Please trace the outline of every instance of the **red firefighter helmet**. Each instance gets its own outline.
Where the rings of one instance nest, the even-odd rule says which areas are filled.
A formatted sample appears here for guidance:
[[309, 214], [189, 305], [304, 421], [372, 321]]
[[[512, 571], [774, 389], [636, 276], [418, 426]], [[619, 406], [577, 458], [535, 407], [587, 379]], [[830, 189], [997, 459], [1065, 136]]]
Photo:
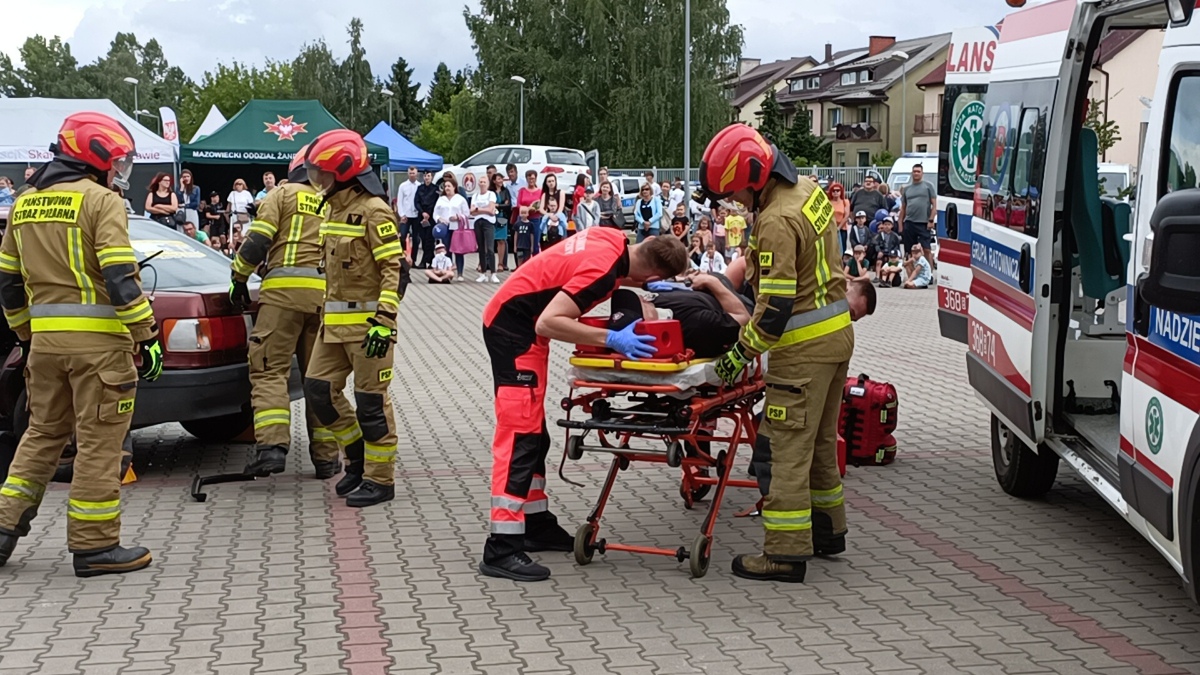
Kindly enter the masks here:
[[135, 151], [135, 142], [127, 128], [114, 118], [95, 112], [82, 112], [70, 115], [65, 120], [58, 134], [58, 152], [65, 157], [80, 161], [98, 170], [106, 172], [115, 168], [118, 180], [127, 180], [132, 168]]
[[317, 169], [332, 174], [338, 183], [344, 183], [369, 170], [370, 166], [366, 143], [358, 133], [345, 129], [339, 129], [326, 132], [317, 137], [309, 146], [305, 158], [305, 164], [310, 170]]
[[305, 144], [293, 157], [288, 168], [288, 174], [289, 176], [298, 169], [304, 167], [307, 152], [309, 148], [309, 144]]
[[713, 199], [724, 199], [742, 189], [749, 188], [757, 192], [766, 186], [775, 158], [775, 151], [759, 132], [749, 126], [738, 123], [729, 126], [717, 133], [707, 146], [699, 167], [699, 176], [702, 189]]

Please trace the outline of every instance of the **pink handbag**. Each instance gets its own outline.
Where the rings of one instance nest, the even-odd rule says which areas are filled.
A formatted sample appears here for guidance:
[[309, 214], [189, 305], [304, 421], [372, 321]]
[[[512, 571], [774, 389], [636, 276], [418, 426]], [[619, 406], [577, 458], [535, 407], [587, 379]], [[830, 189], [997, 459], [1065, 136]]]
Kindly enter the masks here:
[[473, 229], [469, 229], [469, 223], [465, 217], [459, 216], [457, 229], [451, 233], [450, 252], [454, 254], [464, 254], [475, 253], [477, 250], [477, 243], [475, 239], [475, 233]]

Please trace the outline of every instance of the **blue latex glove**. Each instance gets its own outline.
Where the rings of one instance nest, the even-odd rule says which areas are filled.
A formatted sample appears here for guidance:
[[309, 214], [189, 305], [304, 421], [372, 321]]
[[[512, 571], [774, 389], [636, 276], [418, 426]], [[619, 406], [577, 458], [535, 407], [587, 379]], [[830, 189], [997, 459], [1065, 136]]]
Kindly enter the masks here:
[[606, 347], [623, 355], [627, 358], [635, 360], [652, 356], [657, 350], [654, 344], [656, 340], [653, 336], [635, 334], [635, 327], [641, 322], [640, 318], [619, 331], [609, 330], [606, 339]]
[[654, 281], [646, 284], [646, 290], [651, 292], [658, 293], [677, 291], [692, 291], [691, 287], [682, 283], [663, 281]]

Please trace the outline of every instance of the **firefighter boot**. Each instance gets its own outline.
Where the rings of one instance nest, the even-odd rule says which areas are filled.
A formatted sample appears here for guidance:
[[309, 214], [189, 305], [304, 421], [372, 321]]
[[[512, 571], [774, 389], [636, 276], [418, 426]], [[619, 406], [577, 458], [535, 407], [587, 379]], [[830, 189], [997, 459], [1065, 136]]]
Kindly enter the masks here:
[[335, 489], [337, 496], [344, 497], [358, 488], [363, 483], [364, 463], [364, 441], [360, 438], [345, 448], [345, 454], [348, 461], [345, 468], [345, 476], [336, 484]]
[[287, 451], [285, 447], [277, 445], [259, 447], [255, 460], [245, 467], [243, 474], [264, 477], [283, 472], [286, 464]]
[[11, 556], [15, 549], [19, 538], [18, 535], [10, 531], [0, 530], [0, 567], [3, 567]]
[[357, 489], [350, 493], [346, 499], [346, 506], [360, 508], [393, 500], [395, 495], [394, 485], [381, 485], [369, 480], [363, 480]]
[[74, 554], [73, 566], [76, 576], [85, 578], [109, 574], [120, 574], [136, 571], [146, 567], [153, 561], [150, 551], [143, 547], [124, 548], [118, 545], [111, 548], [96, 552]]
[[805, 577], [807, 564], [803, 561], [785, 561], [762, 554], [754, 556], [743, 555], [735, 557], [732, 563], [732, 571], [734, 575], [742, 578], [760, 581], [777, 581], [789, 583], [803, 583]]
[[836, 555], [843, 553], [846, 549], [845, 532], [834, 536], [832, 519], [828, 514], [814, 510], [812, 514], [813, 530], [813, 542], [815, 554], [823, 556]]
[[313, 460], [315, 478], [319, 480], [325, 480], [331, 478], [341, 472], [342, 466], [340, 460], [336, 459], [328, 461], [321, 461], [314, 458]]
[[524, 551], [519, 551], [489, 563], [481, 562], [478, 570], [485, 576], [508, 579], [525, 582], [541, 581], [549, 578], [551, 573], [549, 569], [535, 562]]

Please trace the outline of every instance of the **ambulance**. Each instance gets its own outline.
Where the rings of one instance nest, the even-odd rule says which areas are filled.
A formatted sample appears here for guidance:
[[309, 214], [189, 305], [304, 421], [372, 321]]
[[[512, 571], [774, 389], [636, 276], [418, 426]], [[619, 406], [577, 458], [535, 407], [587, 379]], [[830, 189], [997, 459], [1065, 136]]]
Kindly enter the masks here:
[[984, 103], [1000, 33], [1000, 26], [977, 26], [953, 31], [948, 51], [941, 117], [939, 156], [937, 175], [938, 212], [938, 244], [937, 289], [939, 325], [942, 336], [965, 343], [967, 338], [967, 316], [971, 280], [970, 247], [974, 193], [978, 173], [977, 165], [982, 137]]
[[[971, 275], [966, 320], [967, 372], [970, 383], [991, 414], [991, 444], [995, 474], [1003, 490], [1017, 497], [1038, 497], [1051, 489], [1061, 464], [1075, 472], [1162, 554], [1180, 575], [1194, 600], [1200, 575], [1200, 126], [1200, 19], [1194, 16], [1197, 0], [1054, 0], [1008, 14], [1001, 29], [982, 112], [982, 133], [972, 199], [968, 251]], [[1084, 126], [1089, 70], [1099, 42], [1108, 31], [1126, 28], [1166, 29], [1133, 202], [1104, 197], [1097, 178], [1097, 134]]]

